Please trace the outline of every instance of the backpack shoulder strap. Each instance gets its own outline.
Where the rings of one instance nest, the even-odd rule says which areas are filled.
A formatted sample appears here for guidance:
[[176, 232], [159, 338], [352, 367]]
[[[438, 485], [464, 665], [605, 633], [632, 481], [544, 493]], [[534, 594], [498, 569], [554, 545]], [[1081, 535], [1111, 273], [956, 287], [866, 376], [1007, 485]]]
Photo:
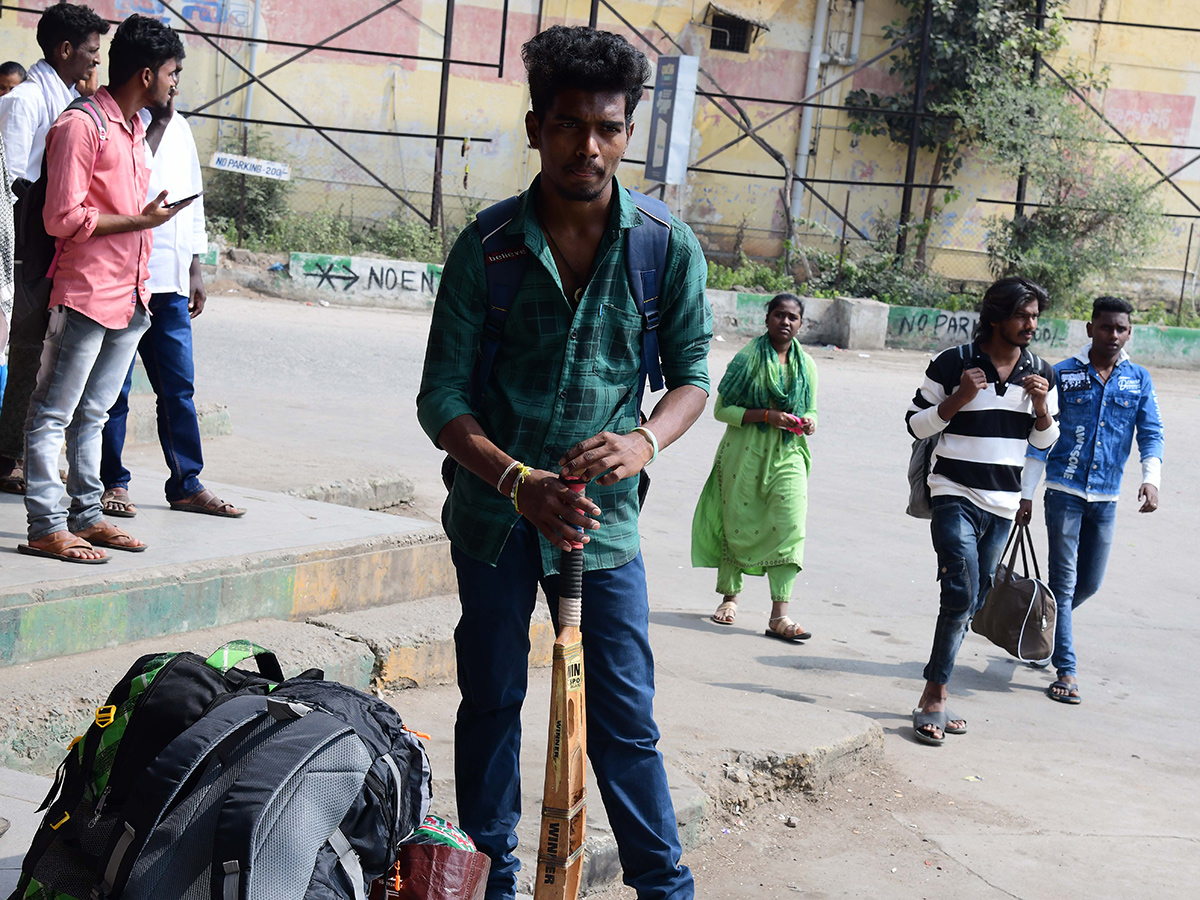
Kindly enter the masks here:
[[639, 415], [645, 388], [648, 380], [652, 391], [662, 390], [664, 384], [657, 335], [659, 320], [659, 302], [671, 233], [669, 208], [664, 202], [635, 191], [629, 192], [642, 217], [641, 224], [627, 231], [626, 257], [630, 287], [643, 317], [641, 368], [637, 398]]
[[[313, 788], [301, 787], [305, 767], [313, 763], [322, 775], [322, 797], [303, 808], [300, 832], [287, 838], [307, 852], [295, 854], [312, 861], [326, 841], [332, 846], [352, 886], [354, 900], [366, 900], [366, 887], [360, 861], [339, 825], [362, 786], [372, 761], [364, 743], [356, 737], [353, 727], [333, 715], [301, 703], [278, 699], [266, 700], [270, 715], [286, 725], [270, 734], [270, 749], [258, 752], [253, 763], [239, 773], [221, 802], [212, 839], [211, 897], [226, 900], [245, 900], [264, 891], [251, 891], [250, 879], [277, 889], [296, 886], [298, 879], [304, 882], [299, 893], [284, 889], [283, 896], [301, 896], [311, 873], [277, 869], [285, 854], [272, 852], [270, 837], [282, 818], [283, 807], [297, 794]], [[274, 807], [276, 820], [268, 820], [265, 815]]]
[[214, 709], [168, 745], [144, 772], [143, 789], [130, 797], [110, 835], [101, 860], [104, 897], [123, 888], [133, 868], [136, 857], [168, 808], [196, 771], [227, 738], [267, 715], [266, 700], [260, 696], [245, 696], [232, 699]]
[[77, 110], [85, 112], [96, 126], [102, 143], [108, 139], [108, 123], [107, 118], [99, 104], [93, 97], [77, 97], [69, 104], [64, 111]]
[[499, 345], [505, 322], [513, 301], [523, 279], [529, 255], [522, 235], [508, 235], [505, 230], [517, 212], [520, 197], [513, 196], [480, 211], [476, 219], [483, 247], [485, 276], [487, 289], [487, 310], [478, 358], [470, 379], [470, 400], [472, 409], [478, 413]]

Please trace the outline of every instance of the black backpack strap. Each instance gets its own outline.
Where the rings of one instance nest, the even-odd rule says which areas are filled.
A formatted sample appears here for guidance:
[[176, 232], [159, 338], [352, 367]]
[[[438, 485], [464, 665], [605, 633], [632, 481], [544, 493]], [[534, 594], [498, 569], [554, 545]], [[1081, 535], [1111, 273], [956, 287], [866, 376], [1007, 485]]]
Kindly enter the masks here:
[[221, 705], [189, 728], [167, 746], [146, 770], [140, 790], [131, 795], [112, 833], [104, 854], [101, 895], [107, 897], [121, 891], [146, 840], [159, 823], [164, 812], [198, 769], [224, 741], [267, 715], [267, 700], [260, 696], [236, 697]]
[[513, 196], [479, 212], [476, 218], [483, 246], [485, 276], [487, 288], [487, 309], [478, 357], [470, 379], [470, 399], [472, 410], [478, 414], [482, 401], [483, 393], [495, 360], [506, 318], [524, 276], [529, 254], [522, 235], [508, 235], [505, 230], [517, 212], [520, 197]]
[[641, 369], [637, 394], [637, 409], [640, 416], [642, 400], [647, 382], [652, 391], [662, 390], [664, 383], [657, 334], [660, 319], [659, 302], [671, 231], [669, 209], [665, 203], [635, 191], [629, 192], [642, 217], [641, 224], [627, 231], [626, 257], [630, 287], [643, 318]]
[[[267, 811], [288, 786], [305, 790], [303, 779], [296, 777], [308, 762], [341, 736], [354, 733], [353, 728], [335, 716], [296, 701], [273, 697], [267, 701], [268, 710], [275, 719], [289, 724], [255, 760], [269, 758], [269, 762], [249, 766], [239, 774], [222, 801], [213, 838], [211, 898], [225, 900], [247, 900], [256, 857], [275, 822], [265, 820]], [[359, 858], [338, 826], [317, 843], [329, 842], [351, 882], [355, 900], [366, 900], [364, 878]], [[366, 748], [356, 740], [364, 762], [370, 763]], [[294, 835], [295, 840], [313, 840], [316, 835]], [[257, 876], [270, 880], [271, 872], [262, 870]], [[345, 808], [336, 813], [339, 823], [345, 814]], [[319, 809], [329, 798], [322, 798], [315, 806]]]
[[75, 98], [63, 111], [76, 110], [83, 111], [92, 119], [98, 130], [101, 142], [107, 140], [108, 127], [108, 120], [102, 108], [93, 96]]

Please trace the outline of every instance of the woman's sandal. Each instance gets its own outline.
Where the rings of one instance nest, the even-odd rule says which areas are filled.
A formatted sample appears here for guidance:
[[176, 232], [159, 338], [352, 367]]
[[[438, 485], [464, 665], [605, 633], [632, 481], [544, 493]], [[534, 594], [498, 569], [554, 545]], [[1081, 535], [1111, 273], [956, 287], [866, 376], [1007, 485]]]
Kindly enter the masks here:
[[[802, 642], [811, 638], [812, 634], [801, 627], [786, 616], [770, 617], [765, 633], [766, 636], [792, 643]], [[778, 627], [771, 623], [779, 623]]]
[[129, 497], [127, 489], [120, 487], [116, 487], [105, 490], [101, 498], [101, 505], [103, 513], [108, 516], [127, 518], [134, 518], [137, 514], [138, 510]]
[[731, 626], [735, 623], [737, 608], [737, 600], [724, 600], [710, 618], [714, 623], [724, 626]]

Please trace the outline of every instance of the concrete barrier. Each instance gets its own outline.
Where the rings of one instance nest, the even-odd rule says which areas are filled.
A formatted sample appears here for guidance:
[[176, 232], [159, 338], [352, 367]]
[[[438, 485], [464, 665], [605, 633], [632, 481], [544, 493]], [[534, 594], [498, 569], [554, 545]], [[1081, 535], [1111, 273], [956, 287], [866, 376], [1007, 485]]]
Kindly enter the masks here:
[[[978, 313], [973, 311], [952, 311], [930, 308], [890, 306], [887, 315], [886, 347], [932, 352], [936, 352], [970, 340], [978, 321]], [[1200, 330], [1156, 325], [1135, 325], [1127, 350], [1139, 364], [1183, 368], [1200, 368]], [[1032, 350], [1050, 361], [1057, 361], [1075, 353], [1087, 342], [1086, 321], [1041, 317]]]
[[288, 271], [292, 288], [305, 296], [342, 304], [380, 306], [422, 310], [431, 308], [441, 277], [442, 265], [410, 261], [292, 252], [290, 256]]
[[[799, 338], [804, 344], [831, 344], [848, 349], [883, 349], [888, 333], [888, 306], [872, 299], [840, 297], [834, 299], [803, 297], [804, 316]], [[773, 295], [708, 289], [707, 294], [714, 316], [714, 331], [718, 335], [752, 337], [764, 331], [766, 305]]]

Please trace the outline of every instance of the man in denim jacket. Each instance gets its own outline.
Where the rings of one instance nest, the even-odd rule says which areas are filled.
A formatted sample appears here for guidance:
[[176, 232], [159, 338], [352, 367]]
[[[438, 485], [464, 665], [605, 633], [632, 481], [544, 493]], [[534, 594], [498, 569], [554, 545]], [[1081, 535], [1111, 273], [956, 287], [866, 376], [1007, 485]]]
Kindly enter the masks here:
[[1092, 341], [1075, 356], [1054, 366], [1061, 396], [1060, 438], [1049, 451], [1029, 447], [1022, 482], [1022, 498], [1017, 521], [1026, 523], [1031, 519], [1033, 494], [1044, 471], [1046, 477], [1045, 514], [1049, 540], [1049, 581], [1057, 601], [1057, 620], [1053, 661], [1058, 679], [1046, 690], [1051, 699], [1072, 705], [1080, 703], [1072, 629], [1072, 610], [1097, 592], [1102, 583], [1114, 534], [1116, 508], [1123, 472], [1136, 433], [1142, 468], [1142, 481], [1138, 494], [1142, 514], [1158, 509], [1164, 431], [1150, 372], [1131, 361], [1124, 348], [1132, 333], [1130, 304], [1122, 299], [1107, 296], [1096, 299], [1087, 332]]

